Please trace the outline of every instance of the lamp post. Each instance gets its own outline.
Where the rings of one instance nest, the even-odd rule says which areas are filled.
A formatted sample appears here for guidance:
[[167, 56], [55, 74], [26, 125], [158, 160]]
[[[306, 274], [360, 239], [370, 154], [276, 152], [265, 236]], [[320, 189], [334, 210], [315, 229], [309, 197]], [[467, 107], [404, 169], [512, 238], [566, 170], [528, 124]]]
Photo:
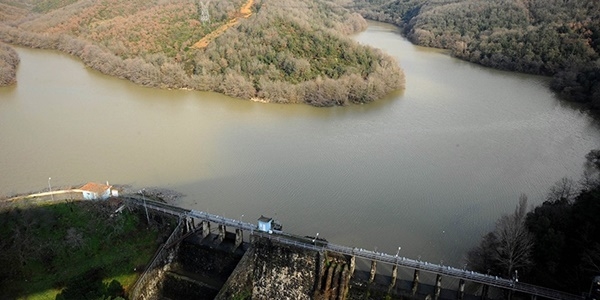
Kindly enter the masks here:
[[240, 218], [240, 222], [243, 223], [243, 219], [244, 215], [243, 213]]
[[50, 182], [51, 178], [50, 176], [48, 179], [49, 192], [51, 196], [52, 201], [54, 201], [54, 197], [53, 196]]
[[149, 217], [146, 204], [145, 193], [144, 194], [145, 190], [146, 189], [143, 189], [141, 190], [144, 203], [144, 206], [147, 219], [147, 224], [149, 224]]
[[318, 237], [319, 233], [317, 232], [315, 237], [312, 241], [315, 246], [316, 246], [316, 241]]
[[401, 249], [401, 248], [399, 245], [397, 252], [395, 256], [396, 256], [396, 259], [399, 255], [399, 253]]

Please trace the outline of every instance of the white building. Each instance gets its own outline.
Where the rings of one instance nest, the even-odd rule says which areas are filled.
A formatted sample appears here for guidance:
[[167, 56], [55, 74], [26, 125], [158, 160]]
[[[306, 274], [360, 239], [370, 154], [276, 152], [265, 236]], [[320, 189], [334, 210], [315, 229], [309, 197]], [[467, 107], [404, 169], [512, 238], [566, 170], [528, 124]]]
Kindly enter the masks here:
[[112, 186], [90, 182], [80, 188], [83, 195], [83, 200], [105, 200], [112, 196], [113, 197], [118, 197], [118, 190], [112, 188]]
[[260, 231], [267, 232], [271, 232], [272, 229], [273, 219], [261, 215], [261, 216], [258, 220], [258, 230]]

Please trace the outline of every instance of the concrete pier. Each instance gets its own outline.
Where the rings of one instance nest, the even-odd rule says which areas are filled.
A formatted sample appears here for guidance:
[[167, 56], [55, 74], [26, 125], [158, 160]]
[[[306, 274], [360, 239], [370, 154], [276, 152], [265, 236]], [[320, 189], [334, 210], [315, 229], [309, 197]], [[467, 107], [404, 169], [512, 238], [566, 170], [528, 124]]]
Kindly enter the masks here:
[[439, 299], [441, 291], [442, 276], [439, 274], [437, 274], [436, 279], [434, 294], [434, 298], [435, 300]]
[[395, 286], [397, 278], [398, 265], [393, 265], [392, 270], [391, 280], [389, 288], [390, 290]]
[[460, 279], [459, 282], [458, 292], [457, 299], [459, 300], [463, 300], [465, 295], [465, 281], [464, 279]]
[[217, 239], [220, 244], [223, 240], [224, 240], [226, 231], [226, 229], [225, 225], [218, 224], [218, 234]]
[[340, 285], [339, 289], [338, 300], [345, 300], [348, 293], [349, 287], [349, 283], [351, 275], [350, 273], [349, 275], [349, 270], [347, 265], [344, 265], [342, 269]]
[[487, 285], [483, 285], [482, 290], [481, 299], [483, 300], [487, 299], [488, 295], [489, 286]]
[[345, 300], [349, 292], [352, 275], [350, 271], [354, 262], [354, 256], [342, 256], [327, 252], [319, 252], [317, 260], [317, 269], [318, 275], [315, 284], [315, 291], [314, 298], [310, 299], [333, 300]]
[[235, 233], [235, 239], [233, 251], [239, 247], [242, 244], [243, 240], [243, 230], [236, 228]]
[[335, 266], [331, 265], [327, 268], [327, 275], [325, 283], [325, 291], [329, 291], [331, 288], [331, 284], [333, 279], [334, 269]]
[[336, 300], [340, 294], [340, 286], [342, 269], [344, 265], [343, 264], [339, 264], [334, 268], [333, 279], [331, 285], [331, 292], [330, 299], [332, 299]]
[[192, 231], [190, 221], [190, 219], [186, 218], [184, 218], [183, 223], [182, 231], [184, 234], [189, 232]]
[[202, 221], [200, 226], [202, 226], [202, 237], [207, 237], [210, 233], [210, 222], [206, 221]]
[[318, 291], [323, 291], [323, 279], [326, 274], [327, 270], [326, 269], [326, 254], [324, 257], [323, 253], [319, 253], [318, 256], [319, 257], [318, 262], [318, 278], [321, 280], [317, 280], [317, 284], [316, 289]]
[[419, 277], [419, 270], [415, 270], [414, 273], [413, 281], [412, 285], [411, 292], [413, 296], [416, 295], [417, 291], [418, 291]]
[[194, 231], [195, 229], [195, 227], [194, 218], [185, 218], [185, 222], [184, 233], [188, 233]]
[[372, 283], [374, 280], [376, 273], [376, 265], [377, 263], [374, 259], [371, 263], [370, 275], [369, 279], [369, 283]]

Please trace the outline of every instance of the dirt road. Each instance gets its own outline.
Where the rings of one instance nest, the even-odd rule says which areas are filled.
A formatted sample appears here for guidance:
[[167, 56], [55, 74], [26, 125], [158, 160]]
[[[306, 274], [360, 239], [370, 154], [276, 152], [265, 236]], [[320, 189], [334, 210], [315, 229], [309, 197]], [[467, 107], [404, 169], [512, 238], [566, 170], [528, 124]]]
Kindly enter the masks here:
[[200, 49], [207, 47], [210, 42], [221, 35], [227, 30], [239, 22], [240, 18], [249, 18], [252, 14], [251, 8], [255, 0], [248, 0], [241, 8], [239, 14], [230, 20], [202, 38], [191, 47], [195, 48]]

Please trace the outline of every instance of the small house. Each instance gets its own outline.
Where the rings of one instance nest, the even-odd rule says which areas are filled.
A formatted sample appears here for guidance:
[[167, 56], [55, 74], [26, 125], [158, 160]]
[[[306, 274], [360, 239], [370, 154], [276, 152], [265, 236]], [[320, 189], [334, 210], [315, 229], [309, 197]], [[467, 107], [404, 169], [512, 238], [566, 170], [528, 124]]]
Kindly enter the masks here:
[[258, 230], [260, 231], [267, 232], [271, 232], [272, 229], [273, 219], [261, 215], [261, 216], [258, 220]]
[[112, 186], [103, 184], [94, 183], [90, 182], [80, 188], [83, 195], [83, 200], [105, 200], [111, 197], [118, 197], [118, 190], [114, 189]]

